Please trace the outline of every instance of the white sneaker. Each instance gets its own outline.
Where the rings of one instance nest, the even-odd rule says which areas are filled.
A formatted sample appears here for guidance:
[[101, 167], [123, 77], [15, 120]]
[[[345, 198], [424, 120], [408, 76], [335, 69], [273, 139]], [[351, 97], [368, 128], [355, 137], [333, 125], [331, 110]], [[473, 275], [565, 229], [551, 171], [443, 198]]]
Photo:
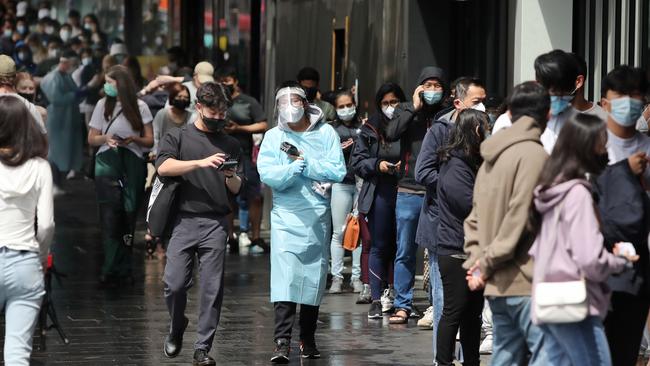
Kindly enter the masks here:
[[381, 297], [382, 311], [384, 313], [390, 312], [393, 308], [394, 298], [394, 291], [392, 288], [389, 288], [385, 289]]
[[418, 320], [417, 324], [419, 328], [428, 330], [432, 330], [433, 328], [433, 307], [429, 306], [424, 313], [422, 317]]
[[337, 294], [342, 293], [342, 291], [343, 279], [338, 277], [334, 277], [331, 285], [329, 291], [330, 294]]
[[252, 242], [251, 241], [247, 233], [245, 232], [241, 232], [238, 239], [240, 248], [250, 246]]
[[355, 279], [351, 281], [353, 283], [351, 283], [353, 290], [354, 293], [360, 293], [363, 291], [364, 287], [362, 281], [359, 279]]
[[479, 349], [479, 353], [482, 354], [492, 354], [493, 344], [493, 338], [491, 334], [488, 334], [484, 339], [481, 344]]

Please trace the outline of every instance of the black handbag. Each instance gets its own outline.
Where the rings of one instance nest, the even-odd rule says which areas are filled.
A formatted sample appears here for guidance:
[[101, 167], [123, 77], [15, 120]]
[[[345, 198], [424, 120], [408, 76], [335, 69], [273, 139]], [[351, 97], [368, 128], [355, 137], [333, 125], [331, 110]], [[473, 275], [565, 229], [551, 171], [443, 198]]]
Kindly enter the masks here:
[[[162, 177], [158, 175], [154, 180], [151, 193], [148, 204], [146, 219], [150, 233], [154, 237], [163, 237], [168, 235], [176, 215], [177, 209], [177, 195], [181, 184], [180, 177]], [[181, 156], [182, 138], [185, 127], [180, 129], [178, 151], [180, 160]]]

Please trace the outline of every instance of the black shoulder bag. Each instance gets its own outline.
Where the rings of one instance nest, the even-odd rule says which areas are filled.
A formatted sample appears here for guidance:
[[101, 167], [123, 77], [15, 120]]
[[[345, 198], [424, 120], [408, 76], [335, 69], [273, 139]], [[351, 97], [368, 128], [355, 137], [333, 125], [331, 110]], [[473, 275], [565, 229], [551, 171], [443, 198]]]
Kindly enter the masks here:
[[[150, 233], [154, 237], [163, 237], [169, 234], [172, 225], [178, 209], [177, 198], [177, 193], [180, 187], [181, 181], [180, 177], [162, 177], [158, 175], [153, 182], [152, 189], [148, 204], [146, 219]], [[178, 156], [180, 161], [182, 158], [181, 150], [182, 148], [182, 140], [183, 132], [187, 129], [184, 127], [179, 131]]]

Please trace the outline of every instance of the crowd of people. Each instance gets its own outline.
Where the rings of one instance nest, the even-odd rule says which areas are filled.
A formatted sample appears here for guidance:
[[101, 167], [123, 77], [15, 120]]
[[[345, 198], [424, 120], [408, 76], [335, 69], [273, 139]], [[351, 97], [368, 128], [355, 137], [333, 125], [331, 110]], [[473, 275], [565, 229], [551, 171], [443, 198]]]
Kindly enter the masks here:
[[[170, 329], [162, 347], [167, 358], [179, 355], [188, 321], [185, 310], [196, 255], [199, 263], [200, 299], [194, 365], [215, 365], [209, 354], [221, 314], [226, 252], [270, 253], [272, 298], [275, 320], [273, 363], [289, 362], [293, 324], [300, 304], [300, 351], [302, 358], [319, 358], [315, 335], [320, 305], [330, 281], [328, 293], [357, 292], [356, 304], [367, 304], [369, 323], [388, 316], [389, 324], [406, 324], [415, 317], [419, 327], [432, 330], [434, 363], [451, 366], [456, 358], [466, 365], [480, 365], [480, 353], [491, 352], [493, 365], [636, 365], [650, 306], [650, 199], [650, 139], [646, 133], [650, 110], [644, 107], [649, 90], [647, 73], [627, 65], [617, 66], [602, 79], [599, 101], [585, 99], [586, 63], [579, 55], [557, 50], [537, 56], [534, 65], [536, 80], [517, 84], [503, 104], [487, 94], [488, 88], [475, 76], [449, 80], [443, 68], [423, 67], [412, 92], [391, 81], [378, 86], [370, 117], [366, 119], [352, 90], [320, 91], [318, 71], [308, 66], [277, 87], [273, 112], [267, 114], [256, 99], [244, 93], [236, 70], [202, 61], [188, 68], [178, 47], [168, 49], [169, 63], [153, 81], [144, 79], [138, 62], [119, 39], [108, 40], [94, 15], [70, 11], [64, 25], [51, 18], [47, 1], [36, 8], [10, 2], [0, 12], [4, 23], [0, 47], [0, 263], [5, 274], [0, 284], [0, 303], [6, 314], [5, 363], [13, 365], [29, 364], [32, 334], [44, 292], [41, 271], [53, 234], [53, 196], [64, 193], [67, 179], [93, 179], [96, 190], [104, 256], [98, 282], [108, 289], [133, 282], [133, 247], [142, 241], [134, 236], [137, 219], [149, 200], [148, 221], [161, 213], [150, 208], [154, 200], [170, 199], [163, 232], [151, 230], [143, 237], [148, 253], [165, 260], [164, 295], [170, 316]], [[422, 313], [414, 304], [418, 247], [423, 248], [428, 308]], [[261, 237], [264, 189], [272, 191], [270, 244]], [[351, 283], [344, 282], [346, 248], [351, 249]], [[346, 230], [358, 228], [360, 239], [350, 245]], [[155, 195], [149, 198], [146, 190], [153, 180]]]

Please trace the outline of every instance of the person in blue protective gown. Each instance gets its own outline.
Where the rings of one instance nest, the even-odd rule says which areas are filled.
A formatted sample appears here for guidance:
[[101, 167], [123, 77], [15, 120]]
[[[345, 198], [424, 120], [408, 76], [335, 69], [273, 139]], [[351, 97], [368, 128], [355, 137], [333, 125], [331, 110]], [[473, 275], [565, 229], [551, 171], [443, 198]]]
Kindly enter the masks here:
[[284, 84], [276, 94], [276, 113], [278, 126], [268, 131], [262, 143], [257, 162], [258, 170], [262, 181], [273, 190], [273, 206], [271, 214], [271, 300], [274, 304], [275, 316], [275, 330], [274, 334], [275, 350], [271, 361], [275, 363], [287, 363], [289, 359], [291, 333], [298, 303], [300, 305], [300, 351], [303, 358], [320, 358], [315, 341], [315, 334], [319, 308], [326, 284], [326, 276], [328, 268], [328, 245], [331, 227], [330, 201], [328, 188], [332, 183], [341, 182], [347, 173], [338, 135], [332, 127], [326, 123], [320, 109], [308, 103], [305, 92], [298, 84]]

